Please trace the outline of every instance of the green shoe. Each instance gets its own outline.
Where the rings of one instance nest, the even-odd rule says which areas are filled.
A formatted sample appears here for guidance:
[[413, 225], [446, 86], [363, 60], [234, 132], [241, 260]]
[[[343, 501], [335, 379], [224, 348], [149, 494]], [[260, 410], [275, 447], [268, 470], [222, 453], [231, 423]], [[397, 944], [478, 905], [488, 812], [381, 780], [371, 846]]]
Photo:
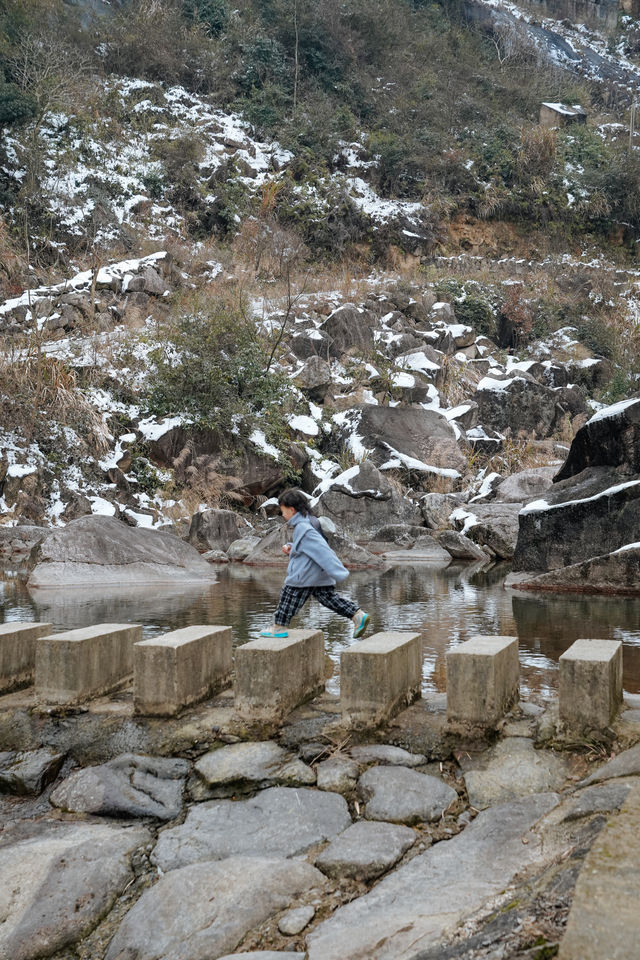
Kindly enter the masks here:
[[370, 619], [369, 615], [367, 613], [363, 613], [358, 624], [354, 628], [353, 638], [356, 639], [362, 636], [366, 629]]

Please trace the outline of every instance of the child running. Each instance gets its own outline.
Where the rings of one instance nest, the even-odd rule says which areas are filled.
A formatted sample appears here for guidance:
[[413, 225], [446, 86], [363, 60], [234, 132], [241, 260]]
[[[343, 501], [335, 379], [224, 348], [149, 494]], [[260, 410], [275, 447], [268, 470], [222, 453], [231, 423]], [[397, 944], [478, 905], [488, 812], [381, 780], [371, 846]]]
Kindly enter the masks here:
[[314, 596], [322, 605], [344, 617], [352, 620], [354, 624], [354, 639], [363, 636], [370, 617], [352, 601], [336, 593], [335, 584], [346, 579], [349, 574], [320, 531], [318, 520], [310, 513], [307, 498], [303, 492], [297, 489], [289, 489], [279, 496], [280, 511], [284, 519], [293, 529], [293, 542], [282, 547], [283, 552], [290, 558], [286, 577], [274, 616], [274, 623], [269, 629], [261, 632], [260, 636], [284, 638], [288, 636], [287, 626], [310, 596]]

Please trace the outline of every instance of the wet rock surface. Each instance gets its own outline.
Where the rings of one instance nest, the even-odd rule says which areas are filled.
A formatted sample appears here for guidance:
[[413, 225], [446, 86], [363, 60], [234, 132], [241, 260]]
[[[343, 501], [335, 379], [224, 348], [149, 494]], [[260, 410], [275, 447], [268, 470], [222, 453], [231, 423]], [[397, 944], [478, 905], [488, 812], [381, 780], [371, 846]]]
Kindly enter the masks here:
[[20, 795], [39, 795], [47, 785], [55, 780], [64, 762], [64, 755], [45, 748], [40, 750], [33, 751], [0, 753], [0, 793], [4, 793]]
[[72, 773], [52, 792], [50, 800], [53, 805], [63, 810], [117, 817], [152, 817], [164, 820], [171, 820], [178, 816], [182, 810], [185, 779], [190, 766], [185, 760], [157, 758], [124, 754], [106, 764], [88, 768]]
[[365, 744], [352, 747], [350, 751], [351, 758], [361, 764], [397, 765], [407, 767], [414, 767], [426, 763], [426, 757], [420, 754], [413, 754], [408, 751], [396, 746], [384, 744]]

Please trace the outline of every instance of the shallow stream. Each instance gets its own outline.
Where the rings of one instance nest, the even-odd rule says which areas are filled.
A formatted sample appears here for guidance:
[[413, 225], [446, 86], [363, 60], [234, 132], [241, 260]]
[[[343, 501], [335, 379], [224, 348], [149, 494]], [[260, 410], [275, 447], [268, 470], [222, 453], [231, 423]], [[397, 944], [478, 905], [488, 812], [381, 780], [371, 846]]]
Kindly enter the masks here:
[[[543, 701], [556, 695], [558, 658], [577, 638], [600, 638], [624, 641], [624, 688], [629, 692], [640, 693], [640, 599], [576, 595], [521, 594], [502, 587], [508, 568], [498, 566], [483, 572], [464, 565], [419, 564], [394, 566], [386, 570], [353, 572], [343, 590], [372, 614], [372, 630], [420, 630], [424, 637], [424, 692], [445, 691], [445, 655], [448, 649], [478, 634], [519, 636], [522, 694]], [[40, 620], [52, 623], [55, 632], [103, 622], [141, 622], [144, 639], [188, 624], [232, 624], [236, 644], [255, 638], [270, 623], [284, 575], [284, 567], [248, 567], [233, 565], [219, 568], [217, 583], [204, 585], [170, 585], [52, 590], [29, 590], [14, 570], [0, 575], [0, 622]], [[328, 653], [337, 665], [327, 689], [339, 691], [339, 654], [351, 641], [352, 625], [311, 600], [291, 625], [295, 627], [318, 627], [325, 632]]]

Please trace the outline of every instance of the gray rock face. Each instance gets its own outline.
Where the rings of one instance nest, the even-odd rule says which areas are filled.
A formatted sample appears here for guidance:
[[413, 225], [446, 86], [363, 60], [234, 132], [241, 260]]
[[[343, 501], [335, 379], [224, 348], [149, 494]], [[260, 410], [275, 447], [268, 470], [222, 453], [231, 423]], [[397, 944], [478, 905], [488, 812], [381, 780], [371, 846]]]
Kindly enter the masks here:
[[0, 557], [7, 561], [24, 559], [34, 546], [42, 541], [50, 534], [51, 530], [47, 528], [30, 525], [19, 525], [14, 527], [0, 526]]
[[469, 539], [486, 549], [488, 553], [501, 559], [511, 559], [514, 553], [519, 531], [519, 513], [523, 503], [500, 503], [493, 502], [472, 504], [468, 508], [476, 517], [478, 522], [469, 528], [468, 533]]
[[307, 939], [309, 960], [409, 960], [453, 930], [462, 918], [470, 915], [509, 884], [516, 874], [552, 861], [559, 851], [553, 844], [543, 844], [541, 838], [529, 832], [539, 818], [558, 803], [557, 795], [540, 794], [484, 811], [461, 833], [447, 842], [437, 844], [385, 878], [368, 894], [337, 910], [332, 917], [317, 927]]
[[278, 928], [281, 933], [287, 936], [297, 936], [311, 921], [315, 915], [315, 909], [311, 906], [294, 908], [288, 912], [278, 921]]
[[178, 816], [182, 810], [184, 785], [189, 766], [185, 760], [147, 757], [130, 754], [125, 754], [103, 765], [86, 768], [73, 773], [62, 782], [51, 794], [50, 800], [53, 805], [67, 811], [80, 812], [119, 817], [152, 817], [164, 820], [171, 820]]
[[293, 786], [314, 784], [317, 777], [311, 768], [272, 741], [254, 743], [247, 742], [230, 745], [208, 752], [196, 762], [194, 769], [206, 787], [198, 799], [208, 796], [222, 797], [231, 795], [239, 790], [258, 787], [262, 788], [276, 785]]
[[529, 578], [522, 582], [521, 586], [539, 589], [560, 589], [581, 592], [597, 592], [635, 596], [640, 595], [640, 548], [620, 548], [609, 554], [566, 566]]
[[352, 822], [344, 798], [336, 794], [311, 790], [275, 787], [263, 791], [253, 798], [245, 801], [218, 800], [199, 804], [191, 809], [183, 825], [163, 831], [151, 859], [163, 870], [172, 870], [182, 866], [204, 860], [218, 860], [236, 856], [273, 856], [283, 858], [294, 857], [320, 841], [332, 839]]
[[64, 755], [55, 752], [47, 748], [43, 748], [35, 751], [0, 753], [0, 793], [6, 793], [20, 795], [36, 795], [41, 793], [48, 784], [54, 781], [58, 774], [64, 760]]
[[367, 882], [373, 880], [392, 867], [415, 842], [416, 834], [408, 827], [395, 824], [360, 821], [347, 828], [316, 859], [315, 864], [322, 872], [335, 879], [349, 878]]
[[420, 500], [420, 509], [427, 528], [435, 530], [448, 528], [450, 514], [461, 504], [462, 500], [461, 495], [452, 494], [430, 493], [424, 495]]
[[331, 385], [331, 371], [328, 363], [319, 357], [310, 357], [295, 377], [295, 383], [312, 402], [323, 403]]
[[354, 761], [344, 757], [334, 757], [320, 763], [316, 766], [317, 785], [319, 789], [343, 794], [351, 792], [355, 787], [359, 772], [359, 767]]
[[306, 892], [324, 886], [324, 878], [315, 868], [304, 862], [234, 857], [219, 863], [197, 863], [172, 872], [146, 891], [125, 917], [109, 947], [105, 960], [191, 960], [209, 960], [234, 950], [246, 934], [289, 905]]
[[439, 543], [450, 555], [453, 559], [470, 560], [488, 560], [488, 555], [479, 545], [475, 543], [466, 535], [454, 530], [445, 530], [438, 535], [437, 539]]
[[584, 780], [581, 785], [588, 785], [594, 783], [619, 777], [640, 775], [640, 743], [630, 749], [623, 751], [615, 757], [610, 760]]
[[531, 504], [521, 512], [518, 540], [512, 570], [545, 572], [608, 554], [628, 544], [640, 542], [640, 478], [619, 475], [613, 468], [593, 467], [585, 470], [579, 475], [555, 484], [540, 503], [540, 509], [533, 509]]
[[380, 764], [413, 767], [427, 763], [427, 758], [420, 754], [413, 754], [399, 747], [387, 744], [365, 744], [355, 746], [350, 749], [350, 756], [360, 764]]
[[231, 543], [227, 549], [227, 555], [231, 561], [243, 561], [260, 545], [260, 537], [248, 536], [236, 539]]
[[366, 405], [361, 408], [359, 431], [367, 448], [373, 450], [372, 458], [378, 467], [390, 460], [394, 450], [432, 466], [464, 472], [467, 462], [458, 447], [454, 431], [444, 416], [418, 406], [391, 407]]
[[322, 326], [322, 331], [328, 338], [330, 355], [338, 358], [349, 351], [355, 351], [360, 355], [368, 353], [373, 346], [373, 334], [376, 317], [366, 309], [348, 303], [342, 305], [331, 313]]
[[358, 785], [359, 792], [366, 803], [365, 817], [371, 820], [383, 820], [401, 823], [412, 824], [437, 820], [457, 799], [457, 792], [435, 777], [419, 773], [407, 767], [371, 767], [360, 778]]
[[527, 469], [511, 475], [501, 482], [497, 489], [495, 499], [503, 503], [527, 503], [532, 500], [540, 498], [552, 485], [556, 471], [554, 467], [541, 467]]
[[210, 509], [193, 515], [188, 537], [189, 543], [196, 548], [202, 550], [227, 550], [231, 543], [239, 538], [241, 532], [237, 516], [233, 511], [220, 509]]
[[579, 794], [571, 803], [565, 815], [565, 820], [573, 820], [596, 813], [606, 813], [615, 811], [621, 808], [633, 786], [631, 782], [612, 782], [588, 787]]
[[626, 401], [612, 405], [608, 410], [606, 416], [599, 415], [597, 419], [593, 418], [578, 431], [572, 442], [568, 456], [556, 479], [560, 481], [576, 476], [589, 467], [608, 466], [622, 468], [621, 472], [632, 474], [640, 474], [640, 397], [630, 402]]
[[511, 737], [498, 743], [479, 758], [462, 763], [470, 804], [478, 810], [519, 797], [558, 789], [563, 785], [568, 771], [566, 759], [544, 750], [536, 750], [531, 740], [520, 737]]
[[33, 551], [32, 558], [36, 563], [29, 579], [29, 586], [66, 586], [74, 584], [167, 582], [209, 580], [215, 580], [215, 574], [209, 564], [201, 558], [196, 550], [173, 535], [148, 529], [134, 528], [111, 517], [89, 516], [72, 521], [64, 528], [55, 530]]
[[333, 520], [340, 531], [355, 540], [369, 540], [377, 530], [391, 522], [421, 525], [421, 517], [418, 507], [411, 501], [397, 493], [388, 480], [371, 461], [367, 460], [348, 472], [343, 481], [339, 478], [322, 496], [315, 510], [318, 516], [326, 516]]
[[125, 829], [97, 824], [56, 823], [37, 824], [32, 834], [23, 827], [5, 831], [0, 850], [0, 915], [3, 921], [0, 927], [0, 957], [4, 960], [30, 960], [51, 955], [76, 942], [91, 931], [108, 911], [131, 879], [130, 857], [133, 851], [150, 840], [148, 832], [143, 828]]
[[516, 436], [524, 432], [539, 439], [544, 439], [550, 436], [568, 411], [568, 405], [560, 403], [557, 392], [525, 375], [519, 375], [503, 381], [500, 389], [478, 389], [474, 397], [479, 409], [479, 420], [482, 425], [501, 432], [509, 430]]

